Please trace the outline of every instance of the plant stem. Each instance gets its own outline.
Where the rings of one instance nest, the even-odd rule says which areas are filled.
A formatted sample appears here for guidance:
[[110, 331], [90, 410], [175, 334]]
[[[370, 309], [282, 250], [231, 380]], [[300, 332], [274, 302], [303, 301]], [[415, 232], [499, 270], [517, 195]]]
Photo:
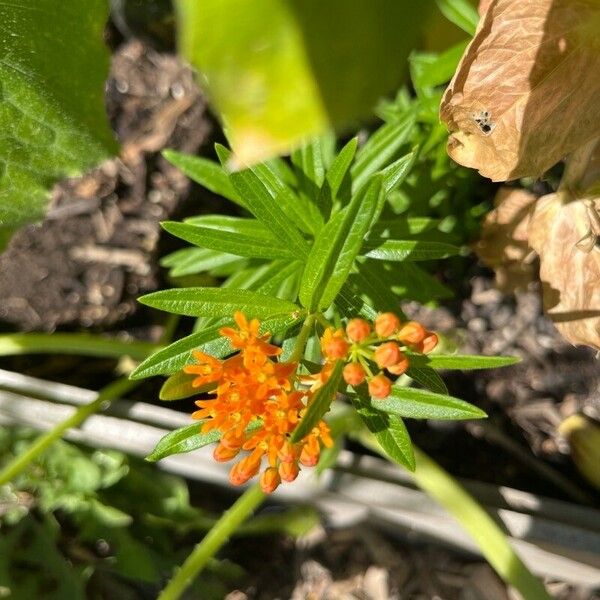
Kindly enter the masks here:
[[177, 600], [216, 553], [243, 522], [249, 517], [265, 498], [265, 495], [258, 484], [246, 490], [237, 500], [230, 509], [226, 511], [187, 558], [182, 566], [177, 571], [160, 594], [157, 600]]
[[288, 360], [290, 362], [296, 362], [302, 359], [307, 342], [313, 329], [316, 318], [314, 314], [311, 314], [306, 317], [302, 328], [296, 339], [296, 341], [292, 352]]
[[57, 425], [52, 429], [35, 440], [28, 449], [13, 460], [0, 472], [0, 486], [7, 483], [19, 474], [33, 461], [37, 458], [52, 444], [60, 438], [66, 430], [80, 425], [87, 417], [103, 408], [104, 404], [118, 398], [138, 385], [139, 381], [131, 381], [127, 378], [120, 378], [102, 389], [94, 401], [79, 408], [68, 418]]
[[477, 501], [449, 474], [420, 449], [414, 447], [416, 462], [416, 471], [411, 474], [419, 486], [435, 499], [453, 515], [476, 542], [485, 558], [505, 582], [518, 590], [525, 600], [551, 600], [541, 581], [531, 573], [509, 543], [507, 537], [500, 527]]

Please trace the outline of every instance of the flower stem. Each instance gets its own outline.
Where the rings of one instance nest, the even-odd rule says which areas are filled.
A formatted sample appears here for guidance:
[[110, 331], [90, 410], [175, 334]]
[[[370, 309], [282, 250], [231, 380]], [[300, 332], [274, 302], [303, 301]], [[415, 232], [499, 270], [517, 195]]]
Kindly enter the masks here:
[[177, 600], [200, 572], [242, 523], [249, 517], [265, 498], [265, 495], [257, 484], [246, 490], [237, 500], [228, 511], [224, 512], [222, 516], [187, 558], [181, 567], [177, 569], [174, 575], [160, 594], [157, 600]]
[[13, 460], [0, 472], [0, 486], [6, 484], [23, 471], [30, 463], [36, 459], [52, 444], [60, 438], [66, 430], [80, 425], [87, 417], [103, 408], [104, 404], [119, 397], [138, 385], [139, 381], [131, 381], [127, 378], [120, 378], [102, 389], [95, 400], [79, 408], [68, 418], [57, 425], [52, 429], [35, 440], [28, 449]]
[[288, 360], [290, 362], [296, 362], [302, 359], [307, 342], [313, 329], [316, 317], [315, 314], [311, 314], [306, 317], [302, 328], [296, 339], [296, 341], [292, 352]]

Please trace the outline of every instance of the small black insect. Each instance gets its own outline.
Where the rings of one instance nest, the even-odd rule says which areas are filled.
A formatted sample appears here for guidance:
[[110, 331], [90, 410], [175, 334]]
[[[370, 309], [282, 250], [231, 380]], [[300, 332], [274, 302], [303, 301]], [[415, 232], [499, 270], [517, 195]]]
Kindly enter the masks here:
[[472, 119], [476, 122], [480, 129], [485, 135], [489, 135], [493, 131], [495, 124], [491, 120], [491, 113], [488, 111], [480, 111], [482, 112], [472, 114]]

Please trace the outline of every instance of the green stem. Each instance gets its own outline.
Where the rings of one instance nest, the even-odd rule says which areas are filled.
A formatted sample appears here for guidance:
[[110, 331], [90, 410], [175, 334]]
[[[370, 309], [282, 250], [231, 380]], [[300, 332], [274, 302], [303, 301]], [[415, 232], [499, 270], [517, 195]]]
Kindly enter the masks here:
[[73, 354], [81, 356], [89, 356], [119, 358], [124, 355], [130, 356], [135, 360], [142, 360], [161, 346], [147, 342], [131, 341], [125, 341], [83, 333], [54, 333], [50, 334], [38, 333], [18, 333], [14, 334], [0, 335], [0, 356], [27, 354]]
[[509, 543], [507, 537], [500, 527], [477, 501], [449, 474], [421, 450], [415, 447], [416, 469], [412, 475], [417, 484], [451, 513], [476, 542], [485, 558], [505, 582], [518, 590], [525, 600], [551, 600], [541, 581], [531, 573]]
[[296, 362], [302, 360], [307, 342], [312, 332], [316, 318], [315, 314], [311, 314], [306, 317], [302, 328], [296, 339], [294, 348], [288, 360], [290, 362]]
[[264, 500], [265, 495], [257, 484], [246, 490], [232, 506], [229, 510], [225, 512], [208, 533], [187, 558], [183, 565], [179, 568], [160, 594], [157, 600], [177, 600], [200, 572], [236, 530], [254, 511]]
[[131, 381], [127, 378], [122, 378], [113, 382], [101, 390], [95, 400], [79, 408], [68, 418], [46, 433], [38, 437], [27, 450], [18, 456], [5, 467], [0, 473], [0, 486], [6, 484], [23, 471], [30, 463], [36, 459], [52, 444], [60, 438], [66, 430], [80, 425], [87, 417], [101, 409], [104, 404], [123, 395], [140, 383], [136, 381]]

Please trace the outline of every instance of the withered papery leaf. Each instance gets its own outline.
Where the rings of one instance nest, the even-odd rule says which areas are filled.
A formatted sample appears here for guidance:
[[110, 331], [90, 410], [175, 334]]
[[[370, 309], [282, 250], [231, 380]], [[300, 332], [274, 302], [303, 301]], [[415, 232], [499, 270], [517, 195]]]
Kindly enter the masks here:
[[478, 11], [481, 18], [487, 11], [489, 7], [494, 0], [480, 0], [478, 8]]
[[459, 163], [479, 170], [481, 174], [495, 181], [504, 181], [526, 176], [538, 176], [589, 140], [600, 135], [600, 0], [495, 0], [487, 6], [472, 42], [467, 48], [455, 75], [444, 95], [439, 114], [451, 132], [448, 147], [449, 155]]
[[530, 257], [532, 250], [528, 242], [530, 218], [534, 208], [537, 197], [526, 190], [516, 188], [502, 187], [498, 191], [494, 200], [495, 208], [486, 215], [482, 225], [481, 238], [473, 247], [480, 259], [495, 271], [497, 287], [505, 292], [512, 292], [520, 288], [525, 288], [534, 277], [535, 269]]
[[572, 343], [588, 345], [600, 351], [600, 249], [593, 245], [584, 250], [580, 242], [590, 234], [590, 210], [600, 210], [600, 199], [590, 202], [592, 209], [582, 200], [563, 203], [559, 194], [550, 194], [537, 201], [530, 223], [530, 245], [540, 256], [540, 277], [542, 281], [544, 309], [564, 337]]

